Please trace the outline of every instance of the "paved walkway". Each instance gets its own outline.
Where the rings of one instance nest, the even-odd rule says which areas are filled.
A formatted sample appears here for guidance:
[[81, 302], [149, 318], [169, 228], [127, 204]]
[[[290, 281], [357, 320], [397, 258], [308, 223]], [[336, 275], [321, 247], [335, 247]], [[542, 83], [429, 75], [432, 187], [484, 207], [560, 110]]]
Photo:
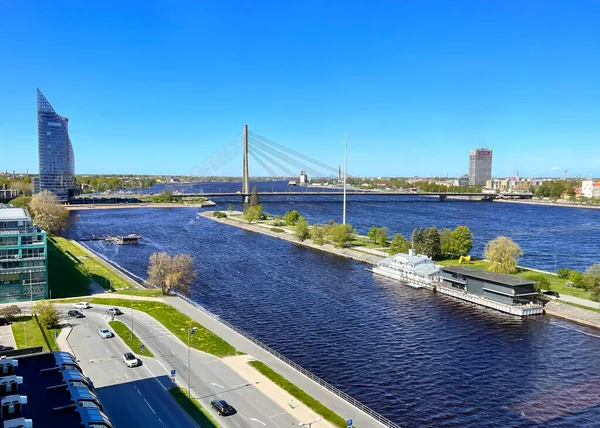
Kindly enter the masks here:
[[219, 336], [235, 347], [236, 349], [254, 357], [274, 370], [345, 419], [352, 419], [358, 427], [374, 427], [385, 426], [351, 404], [304, 375], [257, 345], [199, 309], [177, 297], [166, 297], [165, 301]]
[[562, 300], [568, 302], [573, 303], [592, 308], [596, 309], [600, 309], [600, 304], [598, 301], [594, 301], [587, 299], [580, 298], [568, 295], [567, 295], [563, 293], [559, 299], [558, 300]]
[[14, 336], [11, 325], [9, 324], [10, 325], [0, 326], [0, 345], [12, 347], [16, 349], [16, 343], [14, 337]]

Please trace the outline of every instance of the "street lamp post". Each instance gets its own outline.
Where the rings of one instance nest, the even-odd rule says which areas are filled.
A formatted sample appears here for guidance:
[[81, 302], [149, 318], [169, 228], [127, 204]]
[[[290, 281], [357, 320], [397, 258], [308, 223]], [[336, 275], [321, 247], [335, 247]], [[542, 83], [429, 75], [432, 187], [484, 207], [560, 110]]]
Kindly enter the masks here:
[[322, 419], [323, 418], [319, 417], [315, 420], [311, 422], [303, 422], [299, 423], [299, 426], [308, 426], [310, 428], [312, 427], [312, 424], [314, 424], [322, 420]]
[[[186, 330], [188, 331], [188, 398], [191, 398], [191, 349], [190, 344], [191, 336], [195, 331], [198, 327], [191, 327]], [[182, 331], [187, 329], [182, 329], [181, 328]]]
[[24, 330], [24, 336], [25, 346], [27, 349], [27, 344], [26, 327], [26, 322], [23, 322]]

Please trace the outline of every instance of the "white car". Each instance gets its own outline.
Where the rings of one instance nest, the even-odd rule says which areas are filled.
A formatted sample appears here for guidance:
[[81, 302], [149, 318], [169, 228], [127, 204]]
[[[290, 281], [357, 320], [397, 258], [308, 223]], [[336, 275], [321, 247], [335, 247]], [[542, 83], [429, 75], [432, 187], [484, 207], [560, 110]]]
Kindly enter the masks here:
[[107, 329], [103, 328], [99, 330], [99, 333], [100, 337], [105, 338], [103, 339], [115, 337], [114, 336], [114, 334], [110, 331]]
[[87, 302], [78, 302], [74, 304], [73, 303], [73, 308], [80, 309], [87, 309], [91, 308], [91, 305]]
[[123, 360], [127, 367], [136, 367], [138, 364], [138, 360], [133, 353], [129, 352], [127, 352], [123, 354]]

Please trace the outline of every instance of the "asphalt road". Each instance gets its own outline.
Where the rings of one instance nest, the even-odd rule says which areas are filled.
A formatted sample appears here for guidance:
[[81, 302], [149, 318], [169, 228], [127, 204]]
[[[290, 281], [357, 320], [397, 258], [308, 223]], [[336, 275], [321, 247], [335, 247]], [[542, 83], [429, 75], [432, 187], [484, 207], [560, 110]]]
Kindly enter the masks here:
[[84, 372], [93, 382], [103, 406], [116, 427], [145, 427], [168, 428], [173, 427], [198, 428], [196, 424], [170, 395], [166, 388], [171, 382], [160, 365], [152, 359], [144, 358], [140, 367], [128, 368], [122, 360], [122, 354], [130, 349], [117, 337], [102, 339], [98, 333], [98, 329], [108, 327], [106, 320], [98, 313], [86, 311], [86, 317], [77, 319], [71, 318], [70, 322], [73, 328], [68, 340]]
[[[143, 410], [151, 420], [147, 427], [161, 426], [176, 427], [186, 427], [179, 418], [166, 420], [161, 415], [176, 414], [164, 397], [165, 392], [159, 382], [166, 386], [171, 382], [169, 376], [171, 370], [176, 370], [176, 379], [181, 386], [188, 387], [188, 347], [153, 318], [142, 312], [134, 311], [134, 333], [153, 353], [157, 359], [142, 358], [144, 366], [128, 370], [120, 358], [126, 347], [120, 339], [99, 339], [98, 328], [106, 327], [110, 317], [105, 312], [108, 306], [98, 305], [82, 312], [87, 316], [82, 319], [71, 319], [74, 326], [69, 341], [83, 368], [101, 392], [107, 391], [106, 406], [109, 416], [113, 417], [108, 406], [115, 407], [115, 414], [131, 426], [131, 420], [137, 425], [143, 417], [136, 417], [137, 412]], [[241, 377], [218, 358], [192, 349], [190, 354], [191, 366], [191, 394], [200, 400], [206, 408], [210, 408], [210, 400], [223, 399], [236, 408], [237, 414], [217, 419], [224, 428], [297, 427], [299, 421]], [[132, 383], [126, 378], [121, 385], [131, 384], [131, 390], [127, 390], [126, 395], [114, 394], [114, 384], [125, 375], [136, 378]], [[125, 402], [139, 392], [148, 403], [141, 402], [134, 410]], [[131, 328], [131, 311], [121, 307], [125, 314], [114, 317]], [[152, 408], [148, 415], [148, 409], [141, 409], [141, 403]], [[66, 313], [68, 305], [60, 305], [62, 310]], [[114, 421], [119, 427], [120, 421], [115, 417]], [[100, 398], [105, 403], [104, 393]], [[132, 351], [139, 356], [139, 350]]]

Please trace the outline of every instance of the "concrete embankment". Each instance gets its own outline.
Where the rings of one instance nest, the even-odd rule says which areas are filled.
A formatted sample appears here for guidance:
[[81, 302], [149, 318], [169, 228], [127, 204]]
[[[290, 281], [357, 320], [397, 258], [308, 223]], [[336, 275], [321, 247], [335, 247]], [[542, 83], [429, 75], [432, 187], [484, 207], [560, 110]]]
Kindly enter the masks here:
[[600, 329], [600, 312], [589, 310], [556, 301], [551, 301], [546, 304], [545, 309], [546, 314], [562, 318], [582, 324]]
[[600, 205], [589, 205], [580, 203], [568, 202], [570, 201], [560, 202], [545, 201], [526, 199], [519, 200], [501, 199], [494, 199], [493, 202], [511, 203], [515, 204], [536, 205], [550, 206], [559, 207], [578, 208], [593, 209], [600, 209]]
[[311, 248], [362, 262], [370, 264], [373, 264], [385, 258], [384, 256], [370, 252], [345, 248], [335, 248], [332, 244], [317, 245], [308, 240], [304, 241], [299, 241], [292, 233], [286, 232], [275, 232], [270, 229], [274, 226], [264, 226], [256, 224], [249, 224], [242, 220], [236, 220], [229, 218], [219, 218], [213, 217], [212, 211], [200, 213], [200, 215], [208, 219], [236, 227], [253, 232], [259, 233], [287, 241], [304, 247]]
[[196, 204], [174, 203], [131, 203], [109, 204], [84, 204], [66, 205], [67, 210], [71, 211], [82, 210], [116, 209], [148, 208], [194, 208], [198, 209], [203, 207], [217, 205], [212, 201], [207, 201], [205, 202]]

